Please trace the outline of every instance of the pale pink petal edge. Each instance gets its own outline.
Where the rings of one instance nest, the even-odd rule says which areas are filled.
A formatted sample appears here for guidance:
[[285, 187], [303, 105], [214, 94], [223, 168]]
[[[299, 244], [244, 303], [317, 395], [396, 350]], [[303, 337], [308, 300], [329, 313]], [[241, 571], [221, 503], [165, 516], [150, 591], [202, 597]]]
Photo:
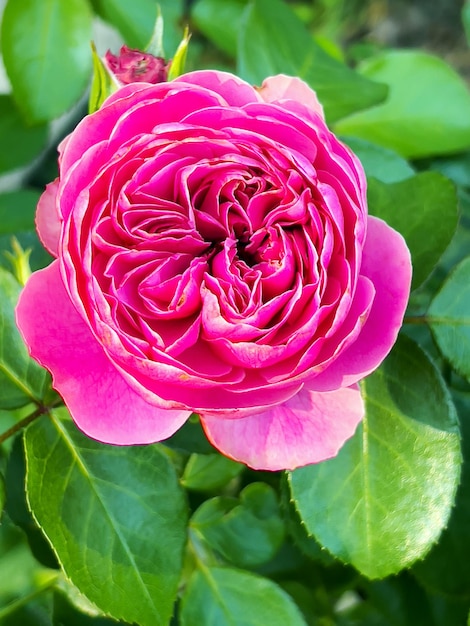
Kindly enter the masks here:
[[306, 82], [296, 77], [292, 77], [281, 74], [265, 79], [258, 91], [262, 99], [266, 102], [270, 103], [285, 100], [293, 100], [301, 103], [323, 119], [325, 119], [323, 108], [317, 97], [315, 92], [310, 88]]
[[201, 415], [201, 423], [210, 442], [225, 455], [254, 469], [274, 471], [295, 468], [323, 461], [336, 455], [347, 439], [353, 435], [364, 414], [364, 404], [358, 387], [354, 386], [330, 392], [317, 393], [304, 389], [291, 399], [284, 403], [266, 411], [247, 417], [235, 420], [229, 420]]
[[59, 179], [57, 178], [47, 185], [38, 202], [35, 220], [36, 229], [41, 242], [48, 252], [55, 257], [58, 257], [58, 252], [61, 228], [61, 223], [58, 212], [56, 201], [59, 184]]

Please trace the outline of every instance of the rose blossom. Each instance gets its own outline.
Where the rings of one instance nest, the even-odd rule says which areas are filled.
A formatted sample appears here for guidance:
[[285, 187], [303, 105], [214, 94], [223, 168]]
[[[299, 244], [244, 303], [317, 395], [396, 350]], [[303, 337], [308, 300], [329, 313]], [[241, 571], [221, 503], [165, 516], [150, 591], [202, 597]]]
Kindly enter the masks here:
[[54, 381], [79, 428], [93, 438], [113, 444], [141, 444], [163, 440], [173, 434], [194, 411], [198, 413], [209, 440], [226, 455], [259, 469], [293, 468], [333, 457], [363, 417], [364, 408], [357, 382], [379, 366], [396, 339], [409, 294], [411, 271], [409, 252], [401, 236], [382, 221], [367, 215], [365, 174], [357, 158], [327, 128], [315, 93], [301, 80], [284, 76], [269, 77], [258, 90], [229, 73], [200, 70], [160, 84], [137, 83], [125, 86], [109, 97], [100, 110], [85, 118], [60, 147], [60, 178], [48, 186], [38, 205], [37, 224], [42, 242], [58, 259], [29, 279], [17, 308], [18, 323], [32, 356], [52, 372]]

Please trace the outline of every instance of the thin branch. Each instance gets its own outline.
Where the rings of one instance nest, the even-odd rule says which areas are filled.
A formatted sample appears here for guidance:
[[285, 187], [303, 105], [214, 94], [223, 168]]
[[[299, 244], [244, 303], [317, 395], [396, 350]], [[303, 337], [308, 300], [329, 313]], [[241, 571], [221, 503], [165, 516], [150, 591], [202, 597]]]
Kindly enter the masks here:
[[424, 315], [417, 315], [405, 316], [404, 320], [403, 321], [404, 324], [410, 324], [421, 325], [429, 323], [429, 319], [426, 315], [422, 314]]
[[39, 406], [35, 411], [18, 422], [1, 434], [0, 435], [0, 445], [8, 439], [27, 426], [35, 420], [43, 415], [48, 413], [50, 407]]

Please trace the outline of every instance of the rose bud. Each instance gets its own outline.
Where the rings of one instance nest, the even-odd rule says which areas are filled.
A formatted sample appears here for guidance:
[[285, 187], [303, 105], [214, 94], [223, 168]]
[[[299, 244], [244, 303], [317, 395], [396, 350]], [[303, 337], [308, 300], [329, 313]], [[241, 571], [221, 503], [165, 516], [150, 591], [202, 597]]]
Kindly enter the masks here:
[[17, 309], [17, 322], [32, 356], [52, 372], [54, 386], [62, 396], [76, 424], [92, 438], [113, 444], [143, 444], [167, 439], [196, 411], [209, 440], [224, 454], [257, 469], [290, 469], [333, 457], [352, 434], [365, 413], [358, 382], [381, 364], [397, 338], [408, 299], [411, 279], [410, 255], [402, 236], [378, 218], [367, 216], [366, 178], [360, 161], [327, 127], [315, 93], [302, 80], [281, 75], [268, 78], [258, 90], [231, 74], [199, 70], [159, 84], [133, 83], [118, 89], [96, 112], [84, 118], [60, 147], [60, 177], [47, 188], [38, 206], [37, 224], [41, 240], [57, 260], [28, 279]]
[[155, 84], [166, 81], [168, 76], [168, 72], [171, 62], [167, 62], [164, 58], [155, 56], [123, 45], [120, 50], [119, 55], [114, 55], [108, 49], [103, 60], [108, 70], [115, 78], [120, 85], [124, 85], [136, 82], [145, 82]]

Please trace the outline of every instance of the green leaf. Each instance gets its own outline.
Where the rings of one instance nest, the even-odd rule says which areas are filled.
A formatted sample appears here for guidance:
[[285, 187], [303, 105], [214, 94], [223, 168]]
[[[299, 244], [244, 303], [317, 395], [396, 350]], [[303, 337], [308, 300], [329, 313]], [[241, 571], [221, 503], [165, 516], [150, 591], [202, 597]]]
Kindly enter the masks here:
[[452, 182], [437, 172], [425, 172], [393, 184], [387, 184], [371, 179], [368, 186], [368, 200], [370, 213], [383, 219], [391, 226], [403, 235], [411, 252], [413, 268], [412, 289], [416, 288], [428, 277], [449, 244], [454, 234], [458, 220], [456, 191]]
[[434, 592], [446, 595], [454, 599], [468, 600], [470, 596], [470, 562], [468, 548], [468, 529], [470, 525], [470, 423], [468, 419], [470, 407], [470, 394], [455, 393], [454, 397], [461, 417], [461, 426], [463, 437], [463, 448], [464, 460], [462, 468], [462, 479], [457, 493], [455, 506], [453, 510], [447, 527], [444, 531], [437, 545], [433, 547], [431, 551], [422, 562], [418, 563], [413, 567], [412, 572], [422, 584]]
[[181, 570], [187, 517], [185, 499], [174, 469], [167, 457], [158, 446], [115, 447], [98, 443], [87, 438], [68, 420], [60, 420], [62, 412], [56, 411], [50, 418], [33, 424], [26, 432], [25, 441], [27, 464], [27, 497], [33, 514], [51, 543], [66, 574], [79, 589], [104, 612], [118, 618], [144, 626], [166, 626], [171, 616]]
[[41, 125], [32, 127], [27, 125], [20, 114], [11, 96], [7, 95], [0, 95], [0, 141], [2, 146], [8, 146], [8, 149], [0, 151], [0, 173], [6, 172], [13, 169], [29, 164], [44, 148], [47, 140], [47, 129], [46, 125]]
[[198, 0], [191, 9], [191, 17], [193, 22], [197, 29], [207, 37], [216, 47], [229, 56], [233, 58], [236, 56], [238, 35], [243, 13], [247, 4], [247, 0], [224, 0], [224, 3], [219, 0]]
[[253, 574], [226, 568], [205, 568], [194, 573], [183, 596], [180, 619], [183, 626], [306, 626], [306, 622], [290, 597], [272, 581]]
[[77, 100], [85, 89], [91, 69], [91, 58], [90, 49], [92, 14], [87, 0], [21, 0], [8, 0], [3, 17], [1, 42], [4, 62], [13, 90], [13, 95], [19, 108], [30, 123], [35, 123], [51, 120], [68, 110]]
[[245, 468], [245, 466], [219, 454], [192, 454], [187, 463], [181, 481], [182, 485], [188, 489], [203, 491], [211, 491], [225, 485], [242, 472]]
[[16, 237], [23, 249], [32, 249], [30, 260], [32, 269], [35, 270], [43, 267], [50, 263], [51, 257], [45, 250], [40, 242], [36, 232], [34, 220], [37, 204], [41, 193], [32, 189], [23, 189], [0, 194], [0, 265], [11, 271], [11, 265], [5, 253], [12, 250], [12, 236]]
[[10, 273], [0, 267], [0, 409], [11, 409], [24, 406], [32, 401], [40, 403], [44, 396], [49, 385], [50, 378], [46, 371], [30, 358], [16, 326], [14, 310], [21, 290], [20, 286]]
[[2, 515], [5, 504], [6, 491], [4, 478], [2, 474], [0, 474], [0, 520], [1, 520]]
[[170, 58], [176, 49], [181, 38], [181, 30], [178, 24], [182, 14], [183, 6], [183, 0], [135, 0], [95, 0], [94, 5], [97, 12], [107, 21], [116, 27], [120, 32], [129, 46], [137, 49], [144, 50], [152, 39], [153, 32], [157, 17], [159, 4], [164, 22], [163, 41], [165, 52]]
[[368, 177], [372, 177], [377, 179], [384, 183], [394, 183], [412, 177], [415, 172], [408, 162], [395, 152], [372, 143], [365, 140], [353, 137], [343, 137], [342, 140], [350, 147], [360, 160]]
[[363, 381], [362, 386], [366, 412], [363, 421], [353, 438], [347, 442], [334, 459], [296, 470], [289, 475], [293, 499], [306, 528], [325, 547], [340, 559], [353, 565], [368, 578], [380, 578], [396, 573], [424, 556], [438, 537], [449, 517], [460, 475], [461, 454], [457, 416], [448, 391], [437, 369], [417, 345], [406, 337], [401, 337], [394, 349], [378, 370]]
[[361, 73], [367, 78], [387, 84], [389, 88], [389, 97], [383, 104], [353, 115], [337, 124], [335, 130], [338, 134], [357, 136], [392, 149], [409, 159], [456, 152], [470, 147], [470, 93], [464, 81], [452, 68], [439, 58], [420, 51], [389, 51], [368, 60], [360, 67]]
[[330, 123], [355, 111], [380, 103], [386, 96], [386, 87], [366, 79], [331, 57], [315, 42], [302, 23], [287, 5], [279, 0], [251, 0], [246, 11], [240, 33], [237, 64], [239, 75], [252, 84], [260, 84], [266, 77], [282, 73], [302, 78], [316, 91], [325, 111], [326, 118]]
[[440, 351], [460, 375], [470, 381], [470, 309], [469, 305], [470, 291], [470, 257], [467, 257], [455, 268], [432, 301], [427, 314], [427, 320]]
[[88, 112], [91, 114], [99, 109], [108, 96], [117, 90], [118, 86], [113, 79], [111, 75], [106, 68], [102, 60], [97, 53], [94, 43], [92, 43], [93, 74], [89, 98]]
[[186, 28], [184, 32], [183, 38], [179, 44], [173, 57], [168, 74], [168, 81], [172, 80], [176, 78], [184, 73], [190, 36], [188, 28]]
[[284, 524], [280, 514], [279, 504], [274, 489], [263, 483], [252, 483], [241, 492], [239, 499], [228, 497], [216, 497], [203, 503], [191, 518], [190, 529], [201, 537], [227, 560], [239, 567], [250, 568], [266, 562], [273, 558], [280, 547], [284, 538]]

